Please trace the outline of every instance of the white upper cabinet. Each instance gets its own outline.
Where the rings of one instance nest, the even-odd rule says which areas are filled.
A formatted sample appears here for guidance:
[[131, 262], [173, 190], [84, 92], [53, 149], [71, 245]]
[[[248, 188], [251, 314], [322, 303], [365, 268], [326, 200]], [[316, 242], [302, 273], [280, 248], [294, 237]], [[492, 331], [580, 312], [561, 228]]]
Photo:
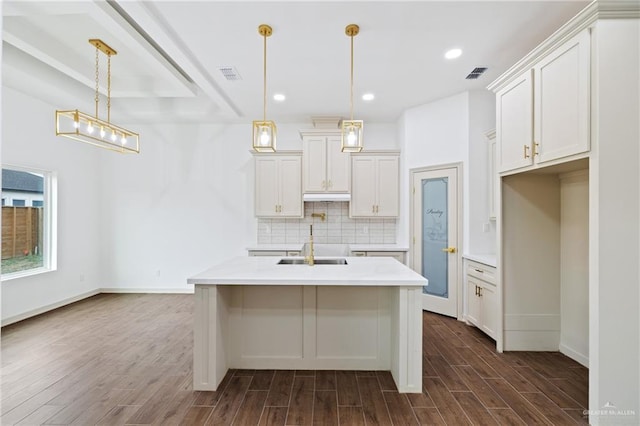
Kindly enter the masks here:
[[254, 154], [255, 160], [255, 217], [303, 217], [301, 155], [297, 153], [288, 155], [268, 154]]
[[376, 154], [364, 153], [352, 154], [352, 187], [350, 207], [350, 217], [397, 217], [399, 213], [399, 171], [398, 154], [394, 152], [390, 154]]
[[542, 58], [531, 67], [496, 92], [497, 124], [497, 164], [498, 172], [506, 172], [557, 160], [589, 151], [590, 36], [589, 29], [585, 29], [559, 47]]
[[536, 117], [534, 127], [535, 161], [543, 163], [590, 150], [589, 135], [590, 51], [590, 30], [585, 30], [544, 58], [534, 68], [534, 94], [535, 104], [534, 117]]
[[301, 132], [303, 143], [303, 187], [305, 193], [322, 193], [326, 192], [339, 193], [349, 193], [350, 187], [350, 154], [341, 152], [341, 137], [339, 132], [325, 132], [324, 134], [313, 132]]
[[498, 170], [502, 172], [532, 165], [531, 147], [533, 134], [533, 83], [533, 72], [529, 70], [520, 76], [503, 89], [497, 93], [496, 105], [497, 111], [497, 123], [496, 134], [499, 141], [498, 148]]

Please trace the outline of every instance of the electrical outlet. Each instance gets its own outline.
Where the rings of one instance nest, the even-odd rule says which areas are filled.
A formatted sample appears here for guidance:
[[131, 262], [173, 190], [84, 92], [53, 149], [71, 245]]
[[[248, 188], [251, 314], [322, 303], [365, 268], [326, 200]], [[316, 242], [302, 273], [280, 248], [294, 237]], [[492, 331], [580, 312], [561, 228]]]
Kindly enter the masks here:
[[488, 223], [484, 223], [483, 226], [483, 231], [484, 233], [488, 233], [490, 230], [490, 224]]
[[368, 226], [363, 226], [362, 231], [363, 234], [366, 235], [369, 233], [369, 229]]
[[159, 268], [156, 272], [156, 276], [159, 277], [160, 277], [161, 273], [161, 271]]
[[84, 282], [85, 280], [85, 276], [84, 274], [80, 274], [79, 279], [80, 282]]

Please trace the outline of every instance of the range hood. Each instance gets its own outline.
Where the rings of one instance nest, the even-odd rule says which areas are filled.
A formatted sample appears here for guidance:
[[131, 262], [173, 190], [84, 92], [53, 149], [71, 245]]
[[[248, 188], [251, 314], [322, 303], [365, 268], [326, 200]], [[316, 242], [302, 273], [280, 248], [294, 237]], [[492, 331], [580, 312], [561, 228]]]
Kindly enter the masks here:
[[337, 202], [349, 202], [351, 197], [349, 193], [303, 193], [303, 201], [310, 202], [320, 202], [324, 201]]

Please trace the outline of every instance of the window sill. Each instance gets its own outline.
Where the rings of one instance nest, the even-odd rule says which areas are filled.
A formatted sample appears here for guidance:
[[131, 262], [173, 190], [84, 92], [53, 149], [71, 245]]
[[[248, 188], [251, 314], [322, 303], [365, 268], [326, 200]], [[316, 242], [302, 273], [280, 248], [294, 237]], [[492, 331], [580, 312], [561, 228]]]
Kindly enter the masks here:
[[55, 271], [56, 269], [49, 268], [45, 267], [41, 267], [39, 268], [35, 268], [23, 271], [15, 272], [1, 275], [0, 280], [2, 282], [8, 281], [21, 278], [42, 274]]

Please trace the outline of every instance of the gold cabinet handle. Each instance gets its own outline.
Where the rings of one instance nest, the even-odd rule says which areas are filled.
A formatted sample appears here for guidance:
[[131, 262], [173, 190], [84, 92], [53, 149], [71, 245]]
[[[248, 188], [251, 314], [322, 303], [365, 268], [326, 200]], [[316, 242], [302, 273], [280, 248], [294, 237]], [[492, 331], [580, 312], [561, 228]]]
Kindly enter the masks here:
[[375, 213], [375, 205], [372, 205], [372, 213]]
[[479, 295], [478, 292], [478, 286], [475, 286], [475, 295], [478, 296]]
[[446, 247], [448, 248], [443, 248], [442, 250], [443, 252], [454, 253], [456, 252], [456, 248], [452, 247]]
[[481, 297], [482, 297], [482, 287], [478, 287], [478, 296]]
[[331, 188], [332, 186], [332, 182], [330, 179], [328, 182], [328, 187]]
[[522, 146], [524, 147], [524, 158], [530, 158], [530, 155], [528, 154], [528, 150], [531, 148], [527, 145]]
[[533, 154], [534, 156], [538, 155], [539, 157], [539, 143], [534, 142], [533, 147]]
[[475, 271], [479, 273], [484, 273], [484, 271], [476, 268], [474, 268]]
[[321, 184], [321, 188], [324, 189], [326, 189], [326, 182], [324, 179]]

